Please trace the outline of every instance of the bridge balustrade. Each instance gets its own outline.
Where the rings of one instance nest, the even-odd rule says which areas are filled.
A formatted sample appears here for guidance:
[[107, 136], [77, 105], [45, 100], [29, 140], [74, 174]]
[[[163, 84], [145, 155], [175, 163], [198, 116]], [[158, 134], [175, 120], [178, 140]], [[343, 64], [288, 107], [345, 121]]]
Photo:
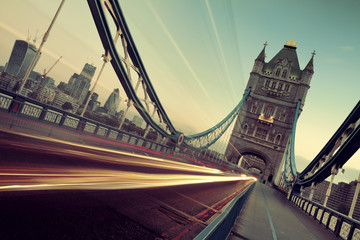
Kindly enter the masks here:
[[250, 184], [244, 191], [235, 197], [221, 214], [213, 221], [201, 232], [193, 240], [211, 240], [226, 239], [229, 235], [240, 213], [255, 185], [255, 183]]
[[335, 211], [318, 203], [314, 202], [310, 200], [297, 195], [292, 195], [291, 202], [301, 209], [306, 213], [312, 217], [316, 221], [331, 232], [340, 239], [347, 240], [360, 240], [360, 222], [345, 215]]
[[150, 140], [106, 125], [90, 119], [85, 118], [63, 110], [14, 93], [0, 88], [0, 111], [6, 112], [17, 117], [7, 121], [11, 121], [10, 128], [16, 126], [35, 130], [41, 132], [47, 131], [40, 125], [35, 123], [30, 126], [29, 123], [21, 120], [23, 118], [27, 119], [38, 120], [51, 126], [55, 126], [79, 131], [85, 134], [92, 134], [101, 137], [103, 137], [136, 145], [146, 148], [171, 154], [173, 149], [169, 146], [159, 143]]

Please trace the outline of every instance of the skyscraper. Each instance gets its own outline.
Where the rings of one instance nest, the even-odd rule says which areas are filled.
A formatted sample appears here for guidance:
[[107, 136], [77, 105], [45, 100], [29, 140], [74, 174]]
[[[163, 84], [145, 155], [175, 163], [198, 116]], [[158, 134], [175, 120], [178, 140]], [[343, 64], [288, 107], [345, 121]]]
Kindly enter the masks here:
[[116, 112], [120, 102], [120, 98], [119, 89], [117, 88], [118, 89], [114, 89], [112, 93], [111, 93], [104, 106], [104, 108], [108, 114], [113, 115], [115, 115]]
[[70, 89], [70, 95], [76, 99], [78, 99], [80, 104], [84, 103], [90, 87], [90, 84], [91, 80], [95, 73], [96, 67], [90, 64], [86, 63], [80, 75], [76, 74], [72, 74], [74, 75], [70, 78], [67, 88]]
[[[265, 62], [265, 52], [266, 44], [256, 59], [247, 85], [246, 90], [251, 87], [251, 92], [238, 115], [233, 131], [230, 138], [230, 143], [227, 148], [225, 155], [227, 160], [236, 164], [242, 159], [241, 166], [246, 169], [252, 168], [256, 169], [262, 173], [265, 181], [272, 182], [277, 173], [281, 163], [291, 131], [293, 122], [295, 117], [295, 112], [298, 100], [301, 100], [300, 109], [300, 113], [302, 111], [313, 73], [313, 55], [305, 68], [301, 70], [299, 64], [296, 51], [296, 43], [292, 40], [285, 44], [283, 48], [268, 62]], [[239, 151], [243, 157], [241, 158]]]
[[141, 117], [135, 115], [133, 118], [133, 121], [132, 121], [137, 127], [142, 128], [142, 125], [144, 121]]
[[[16, 40], [12, 51], [8, 62], [5, 68], [4, 72], [16, 76], [21, 79], [24, 77], [31, 63], [31, 62], [35, 55], [37, 50], [35, 46], [35, 45], [32, 44], [28, 42], [21, 40]], [[33, 67], [31, 70], [32, 71], [40, 57], [41, 52], [37, 58]]]

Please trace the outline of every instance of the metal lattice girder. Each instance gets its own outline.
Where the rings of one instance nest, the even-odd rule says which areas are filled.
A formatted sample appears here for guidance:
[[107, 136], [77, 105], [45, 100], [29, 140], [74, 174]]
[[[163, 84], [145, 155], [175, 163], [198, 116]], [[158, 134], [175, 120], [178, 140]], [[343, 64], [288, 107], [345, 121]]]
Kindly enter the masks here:
[[[148, 76], [125, 20], [119, 4], [116, 0], [88, 0], [89, 6], [107, 57], [108, 57], [129, 100], [132, 103], [146, 123], [163, 136], [168, 138], [180, 144], [184, 141], [186, 146], [191, 148], [200, 149], [206, 148], [216, 142], [222, 135], [230, 125], [237, 115], [243, 102], [250, 92], [250, 88], [241, 101], [227, 117], [215, 126], [201, 133], [189, 136], [185, 136], [180, 132], [175, 129], [160, 102]], [[125, 56], [120, 56], [115, 43], [120, 36], [121, 40], [122, 48]], [[137, 94], [137, 90], [140, 85], [143, 90], [144, 98], [140, 99]], [[115, 36], [111, 35], [110, 23], [114, 24], [116, 31]], [[131, 74], [133, 70], [137, 75], [137, 81], [134, 88], [134, 80]], [[153, 114], [156, 110], [157, 114]], [[154, 119], [155, 115], [158, 119]]]
[[308, 166], [299, 174], [297, 179], [294, 185], [305, 186], [310, 186], [313, 182], [318, 183], [330, 176], [332, 167], [335, 165], [339, 168], [343, 166], [352, 156], [360, 147], [360, 100], [342, 124], [331, 138], [324, 147]]
[[[162, 106], [152, 85], [146, 71], [131, 35], [126, 23], [125, 19], [118, 2], [113, 0], [88, 0], [88, 3], [106, 54], [106, 55], [110, 55], [111, 60], [110, 61], [129, 100], [133, 102], [134, 106], [145, 121], [154, 129], [162, 135], [171, 139], [177, 141], [181, 134], [175, 129]], [[111, 34], [110, 27], [111, 22], [116, 28], [116, 35], [120, 36], [124, 54], [124, 58], [120, 56]], [[138, 96], [136, 91], [140, 84], [141, 83], [145, 97], [142, 102]], [[158, 119], [154, 120], [151, 115], [150, 105], [151, 107], [152, 105], [157, 112]], [[138, 76], [137, 82], [134, 87], [133, 79], [131, 75], [131, 70], [135, 71]], [[160, 123], [166, 124], [164, 128], [160, 127]], [[107, 14], [111, 16], [112, 23], [107, 15]]]

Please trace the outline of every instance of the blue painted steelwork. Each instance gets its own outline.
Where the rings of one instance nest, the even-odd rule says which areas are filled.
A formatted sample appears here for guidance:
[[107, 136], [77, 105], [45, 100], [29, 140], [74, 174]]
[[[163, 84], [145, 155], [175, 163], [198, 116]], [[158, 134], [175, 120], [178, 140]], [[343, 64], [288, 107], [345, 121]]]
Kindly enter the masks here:
[[121, 29], [121, 38], [126, 39], [127, 45], [127, 50], [133, 63], [139, 70], [142, 75], [143, 80], [147, 87], [146, 90], [149, 97], [156, 105], [158, 112], [166, 123], [168, 128], [169, 128], [170, 134], [164, 130], [157, 124], [153, 120], [149, 114], [145, 109], [142, 103], [138, 97], [121, 62], [121, 58], [118, 54], [115, 44], [112, 38], [111, 32], [106, 17], [102, 2], [102, 0], [88, 0], [88, 3], [102, 42], [105, 52], [110, 54], [111, 58], [110, 61], [129, 99], [133, 101], [135, 107], [144, 120], [154, 129], [162, 135], [176, 141], [181, 133], [176, 131], [168, 117], [159, 100], [146, 72], [133, 40], [118, 2], [110, 0], [106, 2], [108, 9], [112, 9], [110, 12], [118, 30]]
[[[161, 104], [148, 76], [130, 32], [118, 1], [114, 0], [87, 0], [101, 40], [105, 51], [106, 55], [110, 55], [110, 61], [129, 99], [134, 102], [134, 106], [145, 121], [149, 125], [163, 136], [168, 138], [179, 144], [184, 140], [184, 144], [188, 147], [195, 149], [203, 149], [208, 147], [217, 141], [231, 124], [236, 115], [239, 111], [242, 104], [249, 93], [250, 88], [241, 101], [227, 117], [215, 126], [201, 133], [182, 137], [184, 135], [175, 129]], [[138, 73], [143, 85], [144, 90], [152, 102], [159, 116], [159, 121], [166, 123], [166, 129], [161, 128], [153, 119], [138, 97], [135, 90], [132, 85], [131, 80], [127, 72], [124, 68], [123, 63], [129, 68], [127, 61], [121, 59], [117, 51], [106, 16], [106, 10], [111, 16], [117, 30], [116, 34], [120, 36], [123, 44], [124, 50], [130, 57], [134, 69]], [[188, 144], [194, 140], [201, 142], [200, 146]], [[211, 134], [211, 141], [203, 143], [203, 138], [208, 138]]]
[[[294, 149], [294, 142], [295, 130], [298, 113], [299, 102], [298, 104], [291, 135], [288, 145], [288, 150], [290, 146], [290, 162], [291, 174], [294, 176], [289, 176], [287, 171], [288, 167], [288, 152], [286, 152], [284, 171], [284, 178], [287, 185], [292, 185], [298, 190], [301, 186], [305, 187], [310, 186], [313, 182], [316, 184], [324, 180], [331, 175], [331, 169], [335, 164], [339, 169], [345, 164], [360, 147], [360, 100], [349, 115], [320, 152], [312, 161], [301, 173], [297, 173], [295, 164]], [[343, 141], [345, 137], [346, 139], [336, 150], [336, 144]], [[295, 178], [294, 181], [289, 181], [290, 178]]]
[[[331, 175], [331, 169], [335, 164], [339, 169], [345, 164], [360, 147], [360, 100], [349, 115], [320, 152], [312, 161], [301, 173], [297, 173], [295, 164], [294, 149], [294, 142], [295, 130], [298, 113], [299, 102], [298, 105], [296, 115], [294, 121], [291, 135], [287, 149], [290, 149], [290, 167], [292, 176], [288, 176], [288, 152], [286, 152], [284, 171], [284, 178], [287, 185], [292, 185], [298, 190], [301, 186], [305, 187], [310, 186], [313, 182], [316, 184], [324, 180]], [[343, 137], [347, 139], [336, 150], [335, 148], [339, 141], [343, 141]], [[350, 129], [351, 132], [343, 136], [349, 129], [352, 124], [354, 129]], [[289, 181], [289, 179], [293, 179], [295, 181]]]
[[240, 194], [234, 198], [227, 208], [213, 221], [201, 232], [193, 240], [205, 240], [203, 239], [209, 240], [214, 239], [212, 240], [226, 239], [230, 233], [230, 232], [240, 213], [248, 197], [252, 191], [256, 183], [252, 183], [247, 189]]
[[[284, 169], [284, 178], [285, 182], [287, 185], [291, 185], [292, 183], [292, 181], [290, 181], [288, 175], [287, 176], [288, 172], [287, 174], [288, 165], [288, 161], [286, 160], [288, 160], [290, 145], [291, 145], [290, 142], [291, 140], [289, 139], [286, 150], [285, 160]], [[294, 177], [293, 175], [292, 178]]]
[[197, 148], [200, 149], [204, 149], [208, 147], [217, 141], [223, 134], [226, 131], [233, 121], [237, 116], [243, 104], [250, 93], [251, 92], [251, 88], [249, 88], [246, 92], [241, 100], [238, 104], [223, 120], [213, 127], [203, 132], [197, 134], [186, 136], [184, 136], [185, 145], [188, 147], [193, 148], [193, 147], [186, 143], [186, 141], [197, 140], [201, 141], [199, 140], [202, 138], [206, 138], [212, 133], [218, 130], [220, 131], [220, 133], [210, 141], [206, 143], [202, 146]]
[[295, 161], [295, 138], [296, 126], [299, 114], [300, 105], [301, 103], [301, 99], [299, 99], [297, 105], [294, 119], [292, 128], [291, 139], [290, 143], [291, 143], [290, 159], [290, 163], [291, 171], [294, 177], [295, 176], [297, 175], [297, 171]]
[[[360, 147], [360, 101], [359, 101], [352, 111], [324, 147], [308, 166], [299, 174], [297, 179], [294, 185], [301, 186], [310, 186], [313, 182], [318, 183], [324, 180], [329, 176], [330, 176], [332, 167], [336, 164], [339, 168], [343, 166], [352, 156]], [[342, 136], [349, 128], [352, 123], [354, 127], [351, 131], [347, 137], [345, 142], [338, 148], [334, 155], [323, 164], [314, 174], [309, 174], [312, 176], [307, 176], [319, 163], [324, 157], [329, 155], [338, 141], [342, 138]]]
[[[286, 150], [285, 160], [284, 169], [284, 178], [287, 185], [291, 185], [293, 182], [292, 180], [297, 176], [297, 172], [295, 160], [295, 138], [296, 126], [299, 114], [300, 107], [301, 103], [301, 99], [299, 99], [297, 104], [291, 133], [288, 142]], [[287, 170], [289, 166], [291, 171], [291, 176], [287, 176], [288, 173]], [[289, 152], [290, 150], [290, 162], [288, 163]]]

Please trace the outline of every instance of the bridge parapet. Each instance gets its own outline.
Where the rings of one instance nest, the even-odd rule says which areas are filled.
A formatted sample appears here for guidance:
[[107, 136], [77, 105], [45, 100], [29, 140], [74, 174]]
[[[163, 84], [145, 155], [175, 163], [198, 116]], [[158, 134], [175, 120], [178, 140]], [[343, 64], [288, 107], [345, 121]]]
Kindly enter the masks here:
[[239, 214], [246, 202], [246, 201], [254, 187], [256, 183], [252, 183], [247, 189], [237, 196], [236, 196], [225, 210], [201, 232], [193, 240], [204, 240], [204, 239], [208, 240], [215, 239], [213, 240], [220, 239], [226, 239], [230, 233], [231, 230], [238, 217]]
[[313, 218], [313, 219], [319, 223], [326, 229], [332, 233], [340, 239], [347, 240], [360, 240], [360, 222], [347, 216], [322, 205], [300, 196], [296, 195], [292, 195], [291, 202]]
[[[75, 130], [83, 134], [94, 135], [98, 137], [104, 137], [124, 142], [133, 144], [153, 150], [164, 152], [170, 154], [173, 150], [173, 146], [171, 146], [152, 141], [141, 136], [126, 132], [98, 122], [66, 111], [17, 94], [0, 88], [0, 111], [7, 112], [11, 116], [8, 120], [2, 119], [2, 123], [7, 120], [11, 128], [17, 127], [35, 130], [39, 134], [43, 133], [49, 136], [55, 127], [71, 130]], [[24, 119], [35, 120], [39, 123], [43, 123], [47, 125], [35, 124], [30, 124]], [[66, 133], [62, 133], [60, 137], [65, 137]]]
[[328, 177], [332, 173], [332, 169], [335, 165], [337, 169], [342, 167], [352, 156], [360, 147], [360, 101], [357, 104], [342, 124], [324, 147], [309, 165], [298, 175], [296, 180], [295, 185], [304, 186], [310, 186], [314, 182], [316, 184], [322, 181]]

